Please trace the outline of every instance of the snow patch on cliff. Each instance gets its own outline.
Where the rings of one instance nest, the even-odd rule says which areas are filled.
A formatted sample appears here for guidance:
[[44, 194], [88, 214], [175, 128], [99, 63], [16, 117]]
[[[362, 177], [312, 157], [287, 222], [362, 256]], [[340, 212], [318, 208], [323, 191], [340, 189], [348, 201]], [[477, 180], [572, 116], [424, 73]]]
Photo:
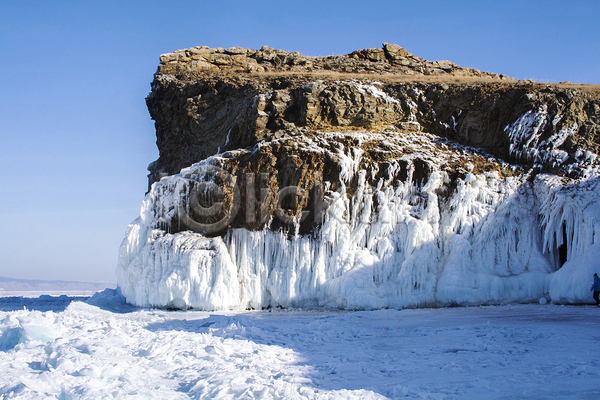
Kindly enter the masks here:
[[[562, 115], [558, 114], [551, 117], [545, 104], [534, 110], [530, 110], [517, 119], [514, 123], [506, 126], [504, 130], [507, 134], [511, 142], [509, 150], [518, 159], [524, 159], [539, 165], [547, 165], [553, 168], [560, 168], [563, 173], [587, 178], [598, 176], [599, 167], [596, 162], [596, 155], [586, 150], [578, 149], [570, 160], [569, 153], [560, 148], [569, 137], [577, 133], [579, 126], [575, 123], [568, 127], [556, 131], [556, 126], [562, 120]], [[554, 132], [544, 140], [542, 138], [550, 122]]]
[[399, 101], [386, 93], [378, 86], [383, 85], [379, 82], [370, 82], [366, 84], [356, 80], [351, 81], [347, 82], [349, 85], [355, 87], [362, 95], [366, 94], [378, 98], [382, 99], [386, 103], [399, 104]]

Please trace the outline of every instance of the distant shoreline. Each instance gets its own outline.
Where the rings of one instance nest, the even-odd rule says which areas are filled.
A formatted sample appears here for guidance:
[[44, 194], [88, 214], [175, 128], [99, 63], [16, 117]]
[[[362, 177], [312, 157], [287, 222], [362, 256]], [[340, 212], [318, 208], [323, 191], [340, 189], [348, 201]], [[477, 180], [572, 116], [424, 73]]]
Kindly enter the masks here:
[[89, 295], [108, 288], [113, 289], [117, 287], [116, 283], [104, 282], [86, 282], [66, 281], [58, 280], [54, 281], [44, 280], [32, 280], [9, 278], [0, 276], [0, 296], [5, 298], [8, 294], [17, 293], [28, 293], [40, 295], [49, 294], [67, 294], [71, 295], [78, 292], [85, 293]]
[[52, 298], [58, 298], [62, 296], [66, 296], [70, 298], [81, 297], [90, 297], [99, 291], [83, 291], [77, 290], [69, 291], [70, 290], [61, 291], [7, 291], [1, 288], [0, 289], [0, 299], [7, 298], [39, 298], [43, 296], [48, 296]]

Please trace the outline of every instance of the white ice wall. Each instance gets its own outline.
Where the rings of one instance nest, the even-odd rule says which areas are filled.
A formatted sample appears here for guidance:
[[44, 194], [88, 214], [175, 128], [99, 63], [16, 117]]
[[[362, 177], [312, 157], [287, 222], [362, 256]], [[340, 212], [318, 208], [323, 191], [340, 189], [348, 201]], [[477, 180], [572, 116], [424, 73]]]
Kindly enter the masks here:
[[[559, 302], [583, 302], [591, 300], [585, 284], [591, 276], [600, 228], [600, 185], [597, 179], [566, 186], [557, 185], [550, 176], [540, 176], [532, 183], [516, 178], [499, 178], [497, 173], [467, 174], [448, 200], [440, 196], [445, 184], [445, 173], [434, 170], [428, 182], [420, 189], [409, 181], [392, 186], [369, 187], [366, 183], [366, 171], [358, 170], [358, 189], [350, 199], [343, 190], [328, 193], [330, 204], [325, 213], [324, 223], [314, 236], [294, 236], [269, 230], [250, 232], [245, 229], [230, 229], [224, 238], [207, 238], [191, 231], [169, 234], [160, 229], [165, 217], [174, 215], [180, 196], [185, 195], [185, 180], [194, 174], [193, 167], [181, 175], [167, 178], [156, 184], [145, 200], [140, 218], [131, 224], [120, 250], [118, 282], [128, 301], [141, 306], [190, 307], [212, 310], [258, 308], [273, 306], [359, 309], [480, 304], [536, 301], [546, 295]], [[552, 254], [561, 243], [563, 223], [569, 233], [568, 252], [569, 262], [557, 272], [558, 265]]]

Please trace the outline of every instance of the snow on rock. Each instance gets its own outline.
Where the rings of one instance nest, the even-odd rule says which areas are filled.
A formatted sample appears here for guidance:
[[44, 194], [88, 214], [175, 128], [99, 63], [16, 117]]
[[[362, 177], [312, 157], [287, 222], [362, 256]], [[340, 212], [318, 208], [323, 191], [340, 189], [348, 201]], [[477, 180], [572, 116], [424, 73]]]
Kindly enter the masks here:
[[347, 82], [343, 82], [358, 89], [360, 93], [365, 94], [367, 93], [372, 96], [377, 98], [381, 98], [385, 103], [390, 103], [399, 104], [398, 100], [390, 96], [386, 93], [378, 86], [383, 85], [379, 82], [370, 82], [370, 84], [365, 84], [356, 80]]
[[[560, 168], [565, 173], [578, 175], [584, 178], [598, 176], [599, 168], [596, 162], [597, 155], [582, 149], [578, 149], [571, 155], [566, 151], [559, 148], [571, 136], [577, 133], [579, 126], [575, 121], [571, 126], [557, 131], [555, 126], [562, 118], [561, 114], [553, 115], [552, 119], [545, 104], [536, 109], [528, 111], [511, 124], [506, 126], [504, 130], [510, 141], [510, 153], [520, 160], [528, 160], [539, 166], [546, 165], [552, 168]], [[551, 135], [545, 139], [541, 139], [550, 122], [553, 127]]]
[[[140, 217], [131, 224], [121, 247], [117, 274], [119, 285], [126, 300], [134, 305], [212, 310], [257, 309], [268, 307], [291, 307], [363, 309], [535, 302], [548, 295], [555, 302], [591, 302], [585, 293], [584, 276], [589, 274], [600, 231], [600, 179], [594, 178], [565, 185], [554, 175], [540, 175], [531, 183], [527, 175], [502, 177], [498, 171], [474, 171], [473, 163], [467, 163], [462, 175], [451, 181], [444, 165], [467, 151], [448, 142], [441, 147], [428, 134], [382, 135], [379, 141], [389, 148], [417, 148], [388, 163], [383, 174], [377, 163], [370, 162], [361, 148], [345, 148], [341, 145], [325, 146], [340, 134], [323, 134], [323, 138], [275, 140], [279, 144], [293, 142], [305, 152], [318, 152], [338, 161], [340, 181], [336, 190], [325, 190], [326, 205], [322, 221], [311, 234], [298, 235], [298, 229], [286, 230], [229, 228], [224, 236], [209, 237], [190, 231], [168, 233], [168, 225], [187, 217], [190, 181], [200, 179], [207, 165], [216, 165], [225, 159], [213, 157], [155, 183], [144, 201]], [[421, 183], [414, 176], [418, 157], [430, 166], [431, 172]], [[531, 114], [520, 125], [539, 126], [547, 117]], [[408, 163], [407, 176], [401, 179], [400, 163]], [[582, 275], [576, 281], [564, 279], [567, 270], [572, 277]]]

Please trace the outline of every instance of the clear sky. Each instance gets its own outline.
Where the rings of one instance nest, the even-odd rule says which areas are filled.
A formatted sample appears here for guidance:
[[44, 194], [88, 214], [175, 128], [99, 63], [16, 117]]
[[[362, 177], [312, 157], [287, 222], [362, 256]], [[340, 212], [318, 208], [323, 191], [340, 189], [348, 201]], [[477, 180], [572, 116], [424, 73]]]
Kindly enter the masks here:
[[600, 84], [600, 1], [512, 1], [508, 0], [440, 1], [329, 1], [325, 0], [281, 1], [152, 1], [60, 1], [0, 0], [0, 276], [29, 279], [51, 279], [114, 282], [118, 248], [128, 224], [137, 216], [147, 187], [146, 166], [158, 157], [153, 126], [144, 102], [161, 54], [194, 46], [259, 48], [264, 45], [312, 56], [347, 54], [359, 48], [380, 47], [383, 42], [397, 43], [416, 55], [429, 60], [447, 59], [465, 67], [506, 74], [515, 78]]

